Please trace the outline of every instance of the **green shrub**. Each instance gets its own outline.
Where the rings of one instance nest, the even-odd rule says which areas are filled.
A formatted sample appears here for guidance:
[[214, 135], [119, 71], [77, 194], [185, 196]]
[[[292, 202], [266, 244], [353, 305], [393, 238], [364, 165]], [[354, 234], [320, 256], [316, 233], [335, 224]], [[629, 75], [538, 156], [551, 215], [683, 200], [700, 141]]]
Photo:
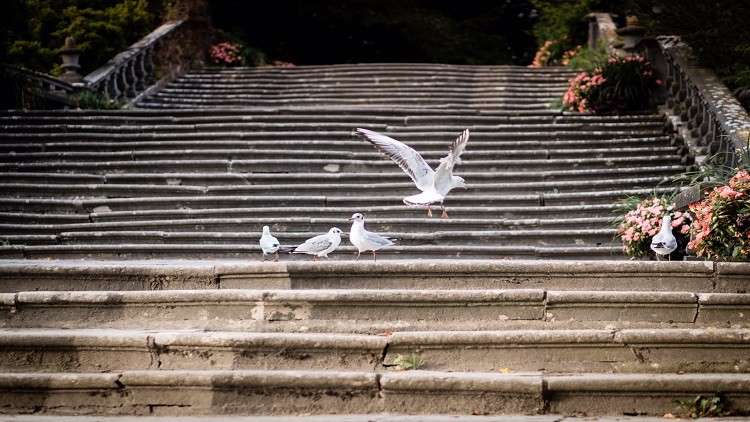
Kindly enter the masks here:
[[582, 112], [591, 111], [598, 114], [643, 111], [652, 108], [654, 104], [653, 95], [662, 81], [657, 79], [654, 71], [650, 64], [641, 56], [628, 56], [624, 57], [612, 56], [603, 67], [597, 68], [592, 72], [582, 72], [572, 79], [566, 92], [563, 97], [563, 104], [566, 109]]
[[60, 74], [58, 49], [63, 46], [66, 37], [73, 36], [82, 52], [81, 57], [82, 73], [87, 73], [104, 64], [115, 55], [156, 27], [163, 7], [160, 0], [13, 0], [13, 7], [17, 15], [8, 30], [8, 35], [3, 46], [3, 55], [7, 62], [42, 72]]
[[105, 110], [121, 108], [121, 104], [100, 94], [86, 90], [79, 93], [75, 96], [75, 101], [78, 108], [82, 109]]
[[593, 72], [596, 68], [604, 66], [609, 58], [609, 54], [605, 45], [600, 43], [594, 50], [587, 47], [583, 47], [577, 50], [575, 54], [564, 64], [573, 69], [582, 71]]

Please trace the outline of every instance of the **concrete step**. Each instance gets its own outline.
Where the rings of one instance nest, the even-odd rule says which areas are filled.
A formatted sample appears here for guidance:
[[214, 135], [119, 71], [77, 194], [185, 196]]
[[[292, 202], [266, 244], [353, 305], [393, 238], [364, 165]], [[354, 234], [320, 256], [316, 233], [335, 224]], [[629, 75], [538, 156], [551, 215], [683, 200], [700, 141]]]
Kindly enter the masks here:
[[[89, 261], [67, 260], [8, 260], [0, 262], [0, 291], [11, 292], [34, 290], [122, 290], [232, 288], [286, 289], [489, 289], [538, 288], [573, 291], [683, 291], [714, 294], [705, 295], [705, 300], [727, 305], [730, 312], [732, 302], [717, 293], [745, 293], [750, 264], [742, 263], [623, 261], [591, 261], [477, 260], [414, 260], [373, 262], [363, 259], [358, 262], [248, 262], [244, 260], [157, 260], [124, 262], [93, 260]], [[733, 318], [747, 318], [750, 313], [739, 311]], [[12, 294], [4, 300], [12, 300]]]
[[[190, 416], [109, 416], [105, 417], [85, 416], [14, 415], [0, 416], [0, 422], [53, 422], [86, 422], [231, 422], [454, 422], [459, 418], [454, 415], [409, 415], [389, 413], [387, 414], [343, 415], [265, 416], [233, 416], [229, 415], [196, 417]], [[489, 416], [465, 415], [460, 417], [460, 421], [473, 422], [577, 422], [579, 418], [560, 415], [495, 415]], [[661, 417], [631, 417], [614, 416], [608, 417], [586, 418], [592, 420], [607, 422], [626, 422], [632, 420], [652, 422], [662, 421]], [[726, 417], [719, 419], [708, 418], [704, 420], [733, 422], [743, 420], [739, 418]]]
[[[0, 140], [10, 144], [17, 144], [21, 142], [82, 141], [98, 140], [108, 142], [115, 140], [131, 141], [168, 140], [176, 141], [217, 139], [222, 140], [267, 140], [272, 139], [287, 140], [311, 140], [315, 139], [332, 140], [353, 140], [351, 130], [327, 131], [238, 131], [231, 131], [158, 133], [154, 132], [123, 133], [69, 132], [40, 133], [28, 132], [5, 132], [0, 135]], [[601, 140], [620, 138], [649, 138], [665, 136], [663, 130], [645, 128], [630, 130], [604, 130], [594, 131], [566, 130], [533, 132], [529, 131], [496, 131], [476, 132], [471, 134], [471, 139], [495, 141], [512, 140], [544, 141], [596, 139]], [[432, 131], [434, 132], [399, 132], [395, 135], [408, 144], [420, 140], [433, 141], [443, 139], [446, 146], [456, 136], [456, 132]]]
[[[255, 258], [260, 259], [258, 242], [247, 244], [229, 244], [223, 243], [188, 243], [179, 244], [147, 243], [127, 244], [123, 243], [109, 244], [10, 245], [0, 246], [0, 259], [119, 259], [123, 260], [154, 259], [238, 259], [251, 260]], [[390, 259], [439, 259], [443, 258], [464, 259], [566, 259], [570, 260], [593, 259], [623, 259], [621, 245], [601, 244], [582, 245], [579, 243], [570, 243], [545, 246], [509, 244], [505, 245], [414, 245], [389, 247], [387, 254]], [[331, 260], [347, 259], [356, 251], [354, 247], [344, 246], [337, 250], [346, 258], [333, 254]], [[288, 259], [300, 261], [310, 258], [294, 254]]]
[[[161, 226], [139, 222], [133, 226], [150, 226], [151, 230], [137, 230], [141, 227], [128, 227], [118, 226], [113, 230], [108, 231], [95, 228], [80, 228], [76, 231], [62, 231], [51, 229], [45, 230], [27, 226], [22, 228], [1, 227], [3, 232], [22, 234], [0, 234], [0, 239], [11, 245], [21, 245], [26, 244], [25, 234], [49, 232], [53, 237], [42, 243], [49, 244], [93, 245], [134, 244], [183, 244], [208, 245], [212, 244], [243, 245], [245, 250], [260, 238], [260, 232], [241, 232], [231, 231], [231, 227], [219, 227], [228, 231], [187, 231], [193, 229], [200, 229], [199, 224], [189, 223]], [[485, 246], [510, 246], [521, 243], [527, 246], [565, 246], [573, 244], [597, 246], [608, 245], [616, 248], [619, 244], [614, 241], [615, 229], [537, 229], [493, 230], [485, 226], [482, 230], [469, 231], [449, 230], [421, 233], [393, 230], [383, 233], [397, 238], [400, 249], [393, 249], [393, 254], [400, 250], [406, 252], [417, 246], [460, 246], [473, 244]], [[309, 232], [293, 232], [275, 233], [286, 244], [294, 245], [301, 244], [307, 239], [327, 231], [320, 230]], [[381, 251], [381, 256], [388, 257], [392, 253], [390, 249]], [[344, 247], [341, 251], [356, 251], [347, 247], [348, 240], [344, 240]], [[40, 239], [29, 239], [35, 244], [41, 244]], [[251, 251], [260, 253], [259, 247]], [[159, 228], [167, 230], [153, 230]]]
[[[129, 159], [118, 161], [70, 161], [66, 160], [30, 162], [26, 163], [10, 162], [0, 163], [0, 172], [82, 172], [93, 173], [116, 172], [162, 173], [171, 172], [260, 172], [300, 173], [377, 172], [393, 172], [397, 166], [391, 161], [384, 158], [368, 160], [331, 158], [333, 159], [301, 158], [255, 159], [149, 159], [145, 158], [136, 160]], [[692, 164], [691, 158], [674, 154], [666, 155], [642, 155], [631, 154], [614, 157], [599, 158], [515, 159], [481, 159], [462, 162], [458, 174], [464, 171], [483, 171], [498, 172], [522, 168], [542, 171], [559, 170], [597, 170], [625, 166], [687, 166]], [[428, 165], [435, 167], [440, 161], [427, 159]]]
[[[277, 148], [273, 149], [201, 149], [195, 150], [175, 149], [166, 150], [150, 150], [97, 152], [92, 151], [78, 152], [48, 152], [0, 153], [0, 163], [20, 163], [72, 161], [87, 161], [96, 162], [108, 160], [112, 161], [135, 160], [167, 160], [172, 159], [195, 160], [231, 159], [243, 160], [250, 159], [281, 159], [312, 158], [320, 160], [330, 159], [337, 160], [347, 159], [356, 160], [376, 160], [384, 156], [377, 151], [295, 150]], [[515, 149], [502, 151], [478, 149], [463, 154], [462, 164], [492, 160], [504, 161], [515, 157], [525, 159], [550, 160], [584, 157], [611, 158], [626, 156], [664, 156], [672, 154], [679, 159], [678, 148], [674, 146], [646, 147], [610, 148], [541, 149], [537, 150]], [[421, 155], [429, 162], [433, 163], [448, 154], [446, 150], [432, 149], [421, 151]]]
[[[114, 330], [110, 329], [0, 329], [0, 372], [113, 372], [129, 370], [195, 370], [208, 369], [231, 370], [257, 369], [398, 370], [398, 356], [419, 355], [426, 364], [420, 369], [438, 371], [496, 372], [504, 368], [511, 371], [648, 373], [741, 373], [749, 373], [750, 329], [629, 329], [466, 331], [399, 332], [370, 335], [324, 333], [258, 333], [236, 332]], [[529, 357], [530, 348], [536, 353]]]
[[658, 114], [598, 115], [583, 113], [559, 112], [548, 111], [534, 114], [479, 114], [465, 110], [457, 110], [452, 114], [447, 114], [443, 111], [413, 110], [413, 114], [394, 108], [391, 112], [352, 108], [347, 111], [337, 110], [335, 114], [320, 114], [325, 108], [307, 111], [293, 110], [278, 110], [263, 108], [252, 108], [246, 111], [230, 110], [216, 110], [209, 114], [199, 114], [189, 110], [161, 111], [157, 110], [137, 109], [118, 110], [116, 114], [105, 110], [67, 110], [63, 113], [59, 112], [39, 110], [22, 111], [12, 110], [0, 110], [0, 120], [4, 125], [29, 124], [116, 125], [124, 126], [139, 125], [171, 125], [190, 124], [195, 125], [233, 123], [269, 123], [283, 124], [302, 123], [319, 125], [325, 123], [331, 124], [364, 122], [387, 125], [452, 124], [456, 125], [491, 124], [530, 124], [632, 122], [664, 122], [664, 117]]
[[[481, 290], [333, 289], [250, 290], [225, 288], [204, 290], [94, 291], [24, 291], [13, 293], [0, 293], [2, 309], [5, 315], [0, 322], [6, 328], [21, 327], [84, 328], [93, 327], [129, 327], [158, 328], [160, 324], [165, 327], [192, 327], [207, 323], [232, 327], [244, 324], [273, 324], [277, 321], [314, 324], [361, 321], [402, 323], [428, 321], [434, 324], [460, 322], [479, 324], [484, 321], [528, 320], [558, 322], [569, 321], [656, 322], [713, 324], [726, 323], [727, 314], [733, 317], [728, 323], [746, 326], [749, 319], [737, 311], [750, 308], [750, 295], [741, 293], [724, 293], [715, 301], [712, 293], [698, 294], [685, 291], [578, 291], [533, 289]], [[249, 284], [238, 278], [228, 277], [228, 285]], [[725, 312], [725, 302], [733, 303], [730, 313]], [[748, 337], [744, 334], [735, 341], [748, 343]], [[429, 348], [429, 341], [425, 340], [424, 347]]]
[[[403, 196], [387, 196], [383, 195], [363, 196], [313, 196], [291, 195], [286, 196], [274, 195], [218, 195], [182, 196], [146, 196], [118, 195], [112, 198], [106, 198], [97, 196], [86, 199], [69, 199], [3, 198], [0, 210], [33, 209], [37, 206], [46, 209], [85, 209], [91, 211], [114, 211], [183, 208], [234, 208], [251, 206], [256, 207], [326, 207], [363, 210], [369, 206], [385, 206], [402, 203]], [[592, 192], [511, 194], [507, 195], [452, 195], [444, 202], [446, 209], [452, 210], [467, 207], [540, 206], [613, 204], [625, 197], [653, 193], [672, 193], [674, 188], [663, 188], [617, 190]], [[414, 207], [410, 216], [417, 216], [425, 210], [421, 207]], [[69, 198], [79, 197], [78, 193], [71, 192]], [[465, 217], [453, 212], [453, 217]], [[347, 217], [339, 213], [339, 218]]]
[[[57, 197], [84, 196], [129, 197], [215, 195], [223, 196], [232, 195], [301, 195], [312, 190], [321, 195], [339, 195], [347, 197], [381, 195], [401, 195], [405, 197], [418, 192], [412, 182], [369, 183], [365, 185], [354, 183], [271, 183], [261, 185], [218, 185], [214, 186], [157, 184], [70, 184], [22, 183], [0, 183], [0, 190], [9, 196], [26, 197], [52, 196]], [[506, 181], [499, 178], [493, 183], [472, 183], [470, 188], [473, 194], [482, 195], [545, 193], [551, 194], [608, 191], [630, 188], [645, 188], [655, 186], [669, 186], [673, 185], [668, 177], [647, 177], [645, 178], [625, 178], [613, 180], [599, 180], [588, 183], [581, 181], [522, 182]]]
[[0, 129], [7, 133], [52, 132], [98, 132], [111, 133], [116, 130], [118, 132], [211, 132], [232, 130], [279, 131], [301, 131], [315, 129], [322, 131], [351, 131], [355, 127], [365, 126], [373, 130], [381, 131], [392, 136], [398, 136], [399, 132], [433, 131], [459, 132], [467, 128], [478, 133], [490, 131], [553, 131], [579, 129], [583, 131], [634, 129], [663, 129], [664, 121], [646, 119], [634, 121], [586, 121], [570, 122], [560, 121], [526, 122], [495, 122], [494, 124], [471, 122], [449, 124], [444, 121], [424, 124], [413, 122], [407, 124], [403, 121], [382, 122], [378, 120], [371, 122], [367, 117], [349, 121], [343, 120], [333, 122], [321, 121], [314, 122], [278, 121], [269, 122], [235, 119], [233, 121], [212, 123], [190, 122], [179, 123], [174, 121], [155, 124], [149, 122], [125, 124], [110, 124], [84, 121], [80, 123], [67, 122], [55, 123], [18, 122], [14, 121], [10, 124], [0, 125]]
[[[322, 183], [330, 183], [334, 182], [363, 184], [376, 178], [382, 182], [403, 182], [405, 176], [402, 171], [395, 169], [390, 172], [385, 171], [376, 173], [358, 172], [317, 173], [313, 174], [279, 173], [192, 173], [182, 172], [160, 173], [110, 173], [98, 174], [80, 173], [10, 172], [0, 173], [0, 180], [4, 183], [25, 183], [58, 184], [80, 183], [93, 184], [135, 184], [198, 185], [203, 186], [231, 184], [236, 185], [260, 185], [270, 183], [308, 183], [311, 177]], [[547, 181], [571, 182], [584, 180], [592, 183], [600, 179], [610, 179], [618, 177], [636, 178], [672, 176], [687, 169], [683, 166], [639, 166], [635, 167], [620, 167], [616, 169], [584, 169], [530, 172], [524, 171], [498, 171], [494, 172], [462, 171], [462, 175], [476, 184], [480, 182], [517, 181], [519, 186], [528, 183]]]
[[[7, 153], [33, 152], [120, 151], [162, 150], [182, 149], [187, 150], [237, 149], [250, 150], [279, 148], [283, 147], [294, 151], [315, 150], [325, 150], [359, 152], [373, 152], [372, 146], [358, 141], [334, 140], [218, 140], [205, 141], [185, 140], [145, 141], [120, 141], [114, 142], [94, 140], [80, 142], [55, 142], [31, 141], [20, 144], [0, 144], [0, 152]], [[500, 153], [516, 150], [523, 150], [531, 152], [552, 150], [562, 154], [587, 148], [594, 149], [664, 147], [672, 146], [672, 139], [667, 136], [648, 138], [627, 138], [579, 140], [521, 141], [473, 141], [472, 146], [477, 151], [496, 151]], [[420, 140], [409, 143], [416, 150], [438, 150], [445, 149], [445, 142]], [[682, 145], [674, 145], [675, 150]]]
[[750, 375], [721, 373], [713, 374], [597, 374], [587, 373], [571, 375], [522, 372], [510, 374], [421, 371], [386, 372], [381, 374], [369, 371], [328, 371], [206, 370], [142, 371], [134, 370], [107, 374], [94, 373], [62, 374], [9, 373], [0, 375], [0, 407], [14, 413], [144, 415], [260, 414], [294, 414], [403, 412], [406, 405], [412, 414], [464, 414], [468, 413], [495, 414], [581, 413], [609, 415], [621, 414], [660, 415], [680, 411], [675, 399], [689, 401], [702, 394], [709, 396], [720, 390], [736, 409], [744, 411], [750, 407], [747, 397], [750, 386]]
[[[351, 224], [347, 216], [331, 217], [296, 217], [274, 218], [269, 217], [221, 218], [184, 218], [156, 219], [141, 215], [128, 221], [103, 221], [98, 218], [93, 222], [89, 216], [52, 214], [49, 218], [61, 220], [56, 223], [38, 223], [43, 215], [21, 215], [15, 218], [21, 219], [25, 217], [31, 224], [20, 224], [2, 223], [1, 232], [5, 235], [17, 232], [51, 233], [85, 231], [109, 231], [160, 230], [165, 231], [230, 232], [250, 239], [254, 236], [260, 237], [259, 228], [268, 224], [274, 233], [282, 237], [287, 233], [295, 232], [297, 236], [311, 235], [318, 231], [326, 231], [333, 226], [342, 226], [345, 232]], [[606, 227], [613, 221], [612, 217], [582, 217], [531, 219], [499, 218], [493, 218], [388, 218], [372, 217], [367, 219], [367, 229], [379, 232], [388, 232], [401, 235], [408, 235], [403, 240], [437, 238], [443, 234], [461, 232], [468, 236], [472, 232], [476, 235], [501, 235], [492, 231], [503, 230], [507, 231], [535, 229], [596, 230]], [[11, 218], [15, 215], [2, 214]]]

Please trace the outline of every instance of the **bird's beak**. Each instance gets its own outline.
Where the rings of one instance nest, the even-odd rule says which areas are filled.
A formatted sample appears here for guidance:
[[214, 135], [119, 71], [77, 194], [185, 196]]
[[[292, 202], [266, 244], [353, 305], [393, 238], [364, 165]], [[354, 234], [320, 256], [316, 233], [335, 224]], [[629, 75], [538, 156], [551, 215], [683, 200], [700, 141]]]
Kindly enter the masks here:
[[349, 218], [348, 221], [354, 221], [354, 218]]

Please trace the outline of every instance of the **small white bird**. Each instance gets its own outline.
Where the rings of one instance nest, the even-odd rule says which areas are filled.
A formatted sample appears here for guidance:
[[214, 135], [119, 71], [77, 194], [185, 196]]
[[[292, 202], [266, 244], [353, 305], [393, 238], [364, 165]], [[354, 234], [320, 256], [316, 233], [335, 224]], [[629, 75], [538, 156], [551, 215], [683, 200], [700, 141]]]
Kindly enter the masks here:
[[670, 255], [677, 247], [677, 241], [674, 235], [670, 215], [668, 214], [663, 217], [661, 225], [660, 232], [652, 238], [652, 241], [650, 247], [657, 255]]
[[313, 237], [307, 240], [302, 244], [296, 247], [292, 253], [303, 253], [313, 255], [313, 260], [322, 257], [328, 258], [328, 254], [336, 249], [341, 244], [341, 230], [333, 226], [327, 233]]
[[364, 226], [364, 215], [360, 213], [354, 213], [349, 221], [353, 221], [349, 236], [350, 241], [358, 250], [356, 260], [359, 259], [361, 252], [368, 251], [372, 251], [374, 260], [376, 260], [376, 251], [388, 246], [393, 245], [395, 239], [386, 237], [366, 230]]
[[448, 155], [440, 159], [440, 163], [437, 170], [433, 170], [418, 152], [401, 142], [389, 137], [367, 129], [357, 128], [354, 134], [367, 140], [401, 167], [411, 178], [421, 193], [403, 198], [404, 204], [411, 206], [427, 206], [428, 216], [432, 216], [431, 204], [440, 203], [443, 212], [441, 218], [449, 218], [443, 203], [448, 193], [455, 187], [467, 188], [463, 178], [453, 175], [453, 167], [460, 162], [460, 156], [463, 152], [469, 139], [469, 129], [464, 130], [451, 146]]
[[281, 247], [277, 238], [271, 235], [269, 226], [263, 226], [263, 231], [259, 241], [260, 246], [263, 254], [263, 260], [265, 260], [267, 256], [271, 254], [275, 255], [274, 261], [278, 261], [280, 251], [285, 252], [290, 252], [290, 247]]

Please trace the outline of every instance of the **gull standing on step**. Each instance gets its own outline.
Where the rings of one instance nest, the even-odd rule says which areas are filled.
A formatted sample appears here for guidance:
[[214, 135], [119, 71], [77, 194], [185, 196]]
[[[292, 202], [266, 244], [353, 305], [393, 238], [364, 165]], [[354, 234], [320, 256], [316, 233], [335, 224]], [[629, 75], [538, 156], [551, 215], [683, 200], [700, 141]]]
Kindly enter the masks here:
[[441, 218], [447, 218], [448, 216], [443, 203], [446, 196], [455, 187], [467, 188], [463, 178], [453, 175], [453, 167], [460, 162], [460, 156], [463, 152], [469, 139], [469, 129], [464, 130], [451, 146], [447, 155], [441, 159], [437, 170], [432, 169], [418, 152], [401, 142], [389, 137], [367, 129], [357, 128], [354, 134], [367, 140], [395, 162], [410, 176], [421, 193], [403, 198], [404, 204], [411, 206], [427, 206], [428, 216], [432, 216], [431, 204], [439, 203], [443, 212]]
[[358, 250], [355, 260], [359, 259], [361, 252], [368, 251], [372, 251], [373, 259], [376, 260], [376, 251], [388, 246], [393, 245], [395, 239], [386, 237], [366, 230], [364, 226], [364, 215], [360, 213], [354, 213], [350, 219], [353, 223], [349, 235], [350, 241]]
[[263, 226], [263, 230], [259, 242], [263, 255], [263, 260], [265, 260], [267, 256], [271, 254], [275, 255], [274, 261], [278, 261], [279, 257], [279, 252], [287, 252], [291, 251], [291, 247], [284, 247], [280, 246], [278, 239], [271, 234], [269, 226]]
[[670, 215], [666, 214], [662, 220], [660, 232], [652, 238], [652, 241], [650, 247], [657, 255], [657, 257], [661, 255], [667, 255], [671, 258], [671, 254], [677, 247], [677, 241], [674, 235]]
[[327, 255], [336, 249], [341, 244], [341, 230], [333, 226], [326, 234], [316, 236], [307, 240], [302, 244], [296, 247], [292, 253], [303, 253], [313, 255], [313, 260], [316, 260], [321, 257], [328, 259]]

